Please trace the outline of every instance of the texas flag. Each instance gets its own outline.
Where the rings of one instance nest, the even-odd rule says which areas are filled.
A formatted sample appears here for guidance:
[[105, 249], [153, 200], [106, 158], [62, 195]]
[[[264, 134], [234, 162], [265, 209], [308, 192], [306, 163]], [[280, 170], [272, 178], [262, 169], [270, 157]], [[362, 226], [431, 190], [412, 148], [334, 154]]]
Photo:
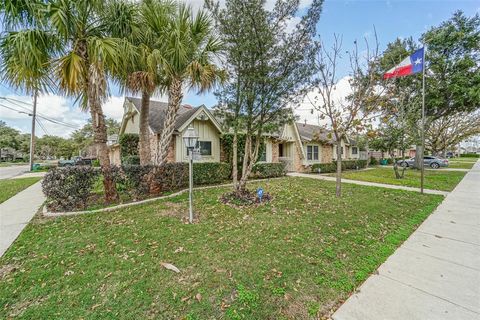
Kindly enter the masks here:
[[416, 51], [408, 57], [402, 61], [396, 66], [389, 70], [384, 74], [383, 78], [386, 79], [405, 76], [414, 74], [420, 72], [422, 72], [424, 63], [424, 47]]

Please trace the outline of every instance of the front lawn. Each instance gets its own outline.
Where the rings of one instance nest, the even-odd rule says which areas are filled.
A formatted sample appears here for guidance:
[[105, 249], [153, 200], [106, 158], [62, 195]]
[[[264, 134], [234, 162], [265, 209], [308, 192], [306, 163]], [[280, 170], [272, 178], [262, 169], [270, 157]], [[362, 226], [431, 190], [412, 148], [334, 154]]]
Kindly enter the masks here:
[[[396, 179], [394, 172], [392, 167], [384, 168], [378, 167], [369, 170], [353, 171], [347, 171], [342, 173], [342, 177], [347, 179], [364, 181], [388, 184], [399, 185], [413, 187], [420, 187], [420, 170], [408, 169], [405, 171], [405, 175], [403, 179]], [[465, 172], [451, 171], [447, 171], [441, 169], [437, 170], [425, 170], [425, 177], [424, 188], [429, 189], [447, 191], [453, 190], [458, 183], [463, 179]], [[336, 174], [331, 174], [329, 175], [333, 176]]]
[[469, 162], [461, 161], [451, 160], [450, 159], [448, 168], [457, 168], [466, 169], [470, 169], [473, 167], [474, 163], [475, 162]]
[[2, 203], [13, 196], [35, 183], [41, 179], [41, 177], [32, 177], [28, 178], [8, 179], [0, 179], [0, 203]]
[[[52, 219], [36, 218], [24, 231], [0, 261], [0, 318], [39, 319], [288, 319], [316, 318], [333, 310], [386, 259], [437, 206], [444, 197], [404, 191], [344, 184], [342, 199], [335, 198], [335, 183], [305, 178], [284, 178], [250, 183], [251, 188], [262, 187], [273, 195], [272, 203], [254, 208], [235, 209], [219, 202], [219, 197], [230, 189], [226, 187], [195, 191], [195, 210], [201, 222], [192, 225], [184, 224], [181, 219], [187, 215], [187, 194], [166, 200], [107, 213], [90, 214]], [[182, 270], [178, 274], [161, 266], [162, 262], [170, 263]]]

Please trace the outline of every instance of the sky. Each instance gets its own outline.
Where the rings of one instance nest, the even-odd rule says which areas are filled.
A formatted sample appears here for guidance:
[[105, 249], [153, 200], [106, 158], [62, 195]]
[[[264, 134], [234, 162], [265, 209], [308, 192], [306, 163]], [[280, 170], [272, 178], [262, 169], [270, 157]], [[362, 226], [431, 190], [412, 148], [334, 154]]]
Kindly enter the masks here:
[[[468, 17], [480, 12], [480, 2], [476, 0], [412, 1], [404, 0], [325, 0], [317, 30], [323, 42], [328, 46], [332, 44], [334, 34], [342, 35], [344, 51], [351, 49], [355, 40], [360, 44], [364, 43], [365, 38], [372, 44], [374, 40], [374, 27], [377, 33], [380, 49], [384, 49], [389, 42], [393, 41], [398, 37], [406, 38], [411, 36], [416, 40], [427, 30], [450, 18], [455, 11], [462, 10]], [[75, 128], [80, 128], [88, 120], [88, 113], [83, 112], [74, 104], [74, 100], [52, 94], [39, 97], [37, 112], [45, 117], [68, 123], [68, 127], [52, 123], [40, 118], [43, 126], [37, 128], [37, 135], [51, 134], [60, 136], [68, 137]], [[27, 133], [31, 131], [31, 119], [28, 115], [7, 109], [1, 105], [16, 109], [26, 111], [31, 108], [32, 98], [20, 90], [13, 88], [4, 83], [0, 83], [0, 120], [4, 121], [10, 126]], [[120, 121], [123, 114], [123, 105], [124, 95], [119, 92], [118, 88], [112, 86], [110, 90], [111, 96], [103, 107], [105, 115]], [[195, 92], [184, 92], [183, 103], [196, 106], [202, 104], [212, 108], [215, 104], [216, 100], [212, 92], [199, 95]], [[301, 122], [316, 124], [317, 120], [316, 114], [311, 112], [311, 107], [305, 104], [298, 106], [293, 106]], [[342, 60], [339, 66], [339, 80], [348, 75], [349, 67], [348, 61]], [[196, 7], [202, 6], [203, 0], [186, 1]], [[12, 98], [18, 100], [15, 104], [5, 102], [2, 97]], [[301, 0], [301, 7], [305, 8], [309, 4], [309, 0]], [[274, 0], [267, 0], [267, 7], [271, 8]], [[166, 101], [166, 97], [155, 97], [154, 99]]]

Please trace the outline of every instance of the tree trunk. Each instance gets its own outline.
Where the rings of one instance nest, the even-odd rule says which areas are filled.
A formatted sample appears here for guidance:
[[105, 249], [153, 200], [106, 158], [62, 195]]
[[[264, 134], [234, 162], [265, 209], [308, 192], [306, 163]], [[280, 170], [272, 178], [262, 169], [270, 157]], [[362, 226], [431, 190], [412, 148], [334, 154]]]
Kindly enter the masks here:
[[392, 152], [390, 152], [390, 156], [393, 160], [393, 168], [395, 175], [396, 179], [398, 179], [402, 178], [399, 173], [398, 170], [398, 166], [397, 161], [395, 161], [394, 153]]
[[419, 161], [423, 160], [423, 157], [422, 150], [421, 146], [417, 144], [416, 147], [415, 157], [414, 166], [415, 169], [420, 169], [421, 167], [421, 162]]
[[140, 165], [146, 165], [151, 163], [150, 137], [149, 122], [149, 117], [150, 95], [147, 91], [143, 91], [142, 94], [141, 106], [139, 118], [140, 118], [139, 123], [140, 128], [139, 141], [139, 145]]
[[109, 152], [107, 144], [107, 128], [105, 123], [105, 119], [101, 105], [102, 86], [102, 82], [105, 81], [102, 76], [95, 67], [91, 66], [89, 69], [88, 90], [88, 102], [92, 120], [93, 138], [93, 142], [97, 152], [103, 176], [104, 196], [107, 203], [113, 202], [118, 199], [118, 195], [112, 174], [110, 165]]
[[168, 89], [168, 93], [169, 97], [168, 102], [168, 106], [163, 126], [163, 129], [160, 136], [156, 158], [156, 164], [161, 165], [167, 162], [168, 152], [172, 137], [175, 126], [175, 122], [177, 117], [177, 113], [179, 109], [183, 96], [182, 91], [182, 81], [179, 79], [174, 79], [170, 85]]
[[251, 136], [247, 134], [245, 142], [244, 157], [242, 167], [242, 175], [238, 184], [237, 187], [236, 191], [245, 191], [246, 187], [246, 183], [248, 178], [247, 173], [249, 165], [248, 162], [252, 160], [250, 159], [251, 153]]
[[238, 154], [238, 134], [236, 129], [235, 129], [233, 138], [232, 147], [232, 177], [234, 190], [237, 191], [238, 189], [238, 158], [237, 160]]
[[341, 186], [342, 162], [342, 156], [341, 152], [342, 148], [341, 143], [341, 139], [337, 139], [337, 143], [336, 148], [337, 148], [336, 173], [336, 196], [339, 197], [341, 196]]

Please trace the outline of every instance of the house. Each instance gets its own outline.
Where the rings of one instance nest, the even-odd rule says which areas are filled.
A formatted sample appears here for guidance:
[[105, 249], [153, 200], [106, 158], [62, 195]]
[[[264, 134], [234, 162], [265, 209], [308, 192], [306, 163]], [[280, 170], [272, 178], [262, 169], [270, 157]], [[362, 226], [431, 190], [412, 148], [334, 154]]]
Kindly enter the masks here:
[[[203, 105], [197, 107], [193, 107], [188, 105], [182, 105], [179, 109], [173, 134], [173, 138], [168, 153], [168, 161], [173, 162], [188, 162], [187, 151], [182, 138], [183, 133], [192, 124], [199, 136], [198, 145], [201, 155], [201, 159], [197, 161], [208, 162], [220, 162], [220, 137], [222, 132], [219, 124], [208, 109]], [[152, 153], [156, 149], [163, 126], [164, 119], [168, 105], [164, 102], [150, 100], [149, 117], [150, 141]], [[126, 133], [139, 133], [139, 116], [141, 108], [141, 99], [137, 98], [127, 97], [124, 102], [124, 113], [120, 129], [119, 136]], [[110, 147], [110, 156], [112, 164], [120, 164], [120, 150], [117, 142]]]
[[[284, 125], [278, 132], [265, 135], [265, 147], [259, 161], [269, 163], [284, 162], [288, 171], [306, 172], [311, 170], [311, 165], [318, 163], [329, 163], [336, 159], [335, 141], [331, 136], [328, 131], [319, 126], [292, 122]], [[185, 130], [190, 126], [194, 127], [199, 136], [197, 145], [201, 158], [195, 161], [208, 162], [216, 162], [225, 161], [220, 140], [223, 132], [219, 119], [215, 118], [209, 109], [203, 105], [196, 107], [182, 105], [178, 112], [174, 134], [168, 153], [168, 162], [188, 162], [187, 152], [182, 137]], [[124, 113], [120, 129], [119, 136], [126, 133], [139, 133], [139, 115], [141, 108], [141, 98], [126, 97], [123, 105]], [[149, 118], [150, 140], [152, 153], [156, 149], [162, 128], [167, 108], [167, 103], [151, 100], [150, 103]], [[359, 151], [354, 140], [346, 139], [342, 141], [343, 159], [359, 159]], [[120, 164], [120, 150], [118, 142], [110, 145], [110, 156], [112, 164]]]

